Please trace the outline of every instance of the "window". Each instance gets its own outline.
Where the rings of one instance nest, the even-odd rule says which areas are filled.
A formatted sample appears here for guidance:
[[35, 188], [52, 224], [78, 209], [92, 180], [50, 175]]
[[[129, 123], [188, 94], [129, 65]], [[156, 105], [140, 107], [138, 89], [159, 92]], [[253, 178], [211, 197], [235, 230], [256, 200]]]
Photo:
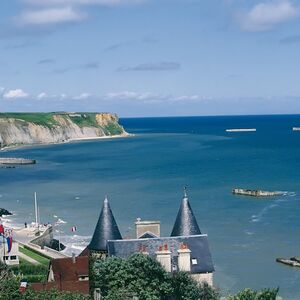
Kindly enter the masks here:
[[192, 265], [197, 265], [198, 263], [196, 258], [192, 258]]
[[17, 258], [17, 256], [10, 256], [10, 260], [16, 260]]
[[3, 261], [8, 260], [10, 258], [7, 256], [3, 256]]
[[83, 276], [79, 276], [78, 279], [80, 281], [85, 281], [89, 280], [89, 276], [85, 275], [81, 275]]

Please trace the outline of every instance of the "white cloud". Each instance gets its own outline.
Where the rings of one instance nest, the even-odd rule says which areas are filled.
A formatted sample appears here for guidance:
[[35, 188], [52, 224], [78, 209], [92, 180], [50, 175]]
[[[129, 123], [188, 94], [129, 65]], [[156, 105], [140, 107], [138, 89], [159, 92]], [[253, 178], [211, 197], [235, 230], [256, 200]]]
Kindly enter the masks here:
[[81, 93], [80, 95], [73, 97], [73, 99], [78, 100], [82, 100], [87, 99], [91, 97], [91, 94], [87, 93]]
[[192, 95], [187, 95], [175, 96], [171, 94], [160, 94], [148, 92], [142, 92], [142, 93], [130, 91], [125, 91], [121, 92], [115, 92], [107, 93], [103, 98], [107, 100], [120, 100], [137, 101], [145, 103], [162, 102], [177, 102], [196, 101], [209, 100], [212, 98], [210, 97], [206, 97], [199, 95], [196, 94]]
[[28, 94], [21, 89], [17, 89], [13, 90], [10, 90], [6, 92], [3, 94], [3, 98], [10, 99], [23, 98], [28, 97]]
[[83, 20], [86, 16], [86, 14], [80, 12], [75, 10], [71, 7], [65, 7], [61, 8], [50, 8], [38, 10], [31, 10], [25, 11], [19, 16], [16, 19], [17, 22], [26, 25], [42, 25], [62, 23], [79, 21]]
[[43, 6], [52, 6], [79, 5], [90, 5], [95, 4], [109, 6], [119, 5], [128, 4], [137, 4], [142, 3], [148, 1], [146, 0], [22, 0], [25, 2], [29, 4]]
[[277, 24], [283, 23], [296, 18], [300, 16], [300, 7], [294, 5], [291, 1], [287, 0], [279, 0], [275, 1], [263, 2], [256, 5], [248, 12], [244, 13], [238, 13], [237, 18], [242, 30], [249, 31], [264, 31], [273, 29]]
[[41, 92], [43, 93], [38, 94], [36, 98], [40, 100], [41, 99], [47, 98], [48, 96], [45, 92]]

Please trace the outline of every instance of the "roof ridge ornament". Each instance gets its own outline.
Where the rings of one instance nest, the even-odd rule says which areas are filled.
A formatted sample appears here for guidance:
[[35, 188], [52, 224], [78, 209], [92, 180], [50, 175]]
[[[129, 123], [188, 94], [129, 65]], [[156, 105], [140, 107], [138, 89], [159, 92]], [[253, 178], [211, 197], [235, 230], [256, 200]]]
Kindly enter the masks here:
[[184, 186], [184, 198], [188, 198], [187, 190], [187, 186]]

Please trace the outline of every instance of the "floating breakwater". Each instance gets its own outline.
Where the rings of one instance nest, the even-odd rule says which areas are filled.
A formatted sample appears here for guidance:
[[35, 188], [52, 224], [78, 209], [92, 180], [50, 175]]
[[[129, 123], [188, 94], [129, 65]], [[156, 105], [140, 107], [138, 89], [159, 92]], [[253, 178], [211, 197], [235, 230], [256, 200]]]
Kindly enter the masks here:
[[0, 158], [0, 165], [27, 165], [36, 164], [36, 160], [32, 159], [18, 158]]

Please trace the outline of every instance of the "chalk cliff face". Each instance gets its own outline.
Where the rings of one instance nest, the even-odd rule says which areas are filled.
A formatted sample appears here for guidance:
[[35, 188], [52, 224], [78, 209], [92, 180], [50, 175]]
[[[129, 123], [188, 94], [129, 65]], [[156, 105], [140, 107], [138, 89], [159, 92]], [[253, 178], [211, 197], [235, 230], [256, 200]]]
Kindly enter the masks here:
[[49, 114], [39, 113], [4, 113], [0, 115], [0, 148], [5, 146], [39, 144], [55, 143], [59, 143], [75, 139], [83, 139], [120, 135], [124, 136], [128, 135], [122, 126], [118, 122], [118, 118], [115, 114], [105, 113], [53, 113]]

